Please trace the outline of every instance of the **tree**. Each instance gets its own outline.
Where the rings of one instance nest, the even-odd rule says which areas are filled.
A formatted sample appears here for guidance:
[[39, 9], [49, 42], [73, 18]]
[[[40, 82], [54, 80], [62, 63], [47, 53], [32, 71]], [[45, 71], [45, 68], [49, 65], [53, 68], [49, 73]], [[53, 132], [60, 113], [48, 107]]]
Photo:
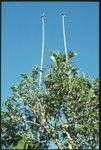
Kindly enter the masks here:
[[51, 56], [52, 63], [47, 70], [43, 72], [43, 81], [41, 90], [38, 89], [38, 76], [40, 71], [38, 67], [33, 68], [32, 72], [28, 75], [24, 74], [21, 74], [21, 79], [18, 84], [11, 87], [13, 92], [11, 96], [5, 101], [4, 105], [6, 110], [1, 112], [1, 127], [2, 131], [1, 143], [2, 149], [48, 149], [52, 140], [58, 149], [97, 149], [99, 141], [98, 136], [99, 132], [98, 128], [99, 120], [99, 99], [98, 101], [99, 93], [99, 80], [97, 79], [92, 80], [85, 76], [79, 74], [79, 69], [75, 66], [71, 60], [75, 53], [70, 51], [68, 54], [69, 61], [65, 61], [65, 55], [58, 52], [53, 52]]

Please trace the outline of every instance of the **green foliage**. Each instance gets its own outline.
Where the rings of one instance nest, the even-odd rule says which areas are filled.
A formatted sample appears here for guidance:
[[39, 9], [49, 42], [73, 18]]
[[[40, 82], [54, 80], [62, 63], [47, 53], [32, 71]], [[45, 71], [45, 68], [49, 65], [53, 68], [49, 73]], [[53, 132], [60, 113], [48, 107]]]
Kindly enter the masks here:
[[33, 68], [32, 72], [28, 75], [24, 74], [21, 74], [21, 78], [18, 84], [11, 86], [13, 94], [5, 101], [4, 105], [6, 110], [1, 112], [1, 133], [2, 131], [1, 143], [2, 149], [48, 149], [51, 141], [56, 145], [58, 149], [97, 149], [99, 141], [98, 137], [99, 133], [98, 127], [99, 121], [99, 109], [98, 111], [99, 103], [99, 79], [92, 80], [85, 76], [81, 76], [79, 73], [79, 69], [74, 65], [71, 59], [76, 54], [71, 51], [68, 54], [68, 61], [66, 61], [65, 55], [58, 52], [53, 52], [51, 56], [52, 63], [49, 68], [48, 71], [43, 73], [44, 74], [42, 88], [40, 91], [38, 87], [39, 73], [39, 68]]

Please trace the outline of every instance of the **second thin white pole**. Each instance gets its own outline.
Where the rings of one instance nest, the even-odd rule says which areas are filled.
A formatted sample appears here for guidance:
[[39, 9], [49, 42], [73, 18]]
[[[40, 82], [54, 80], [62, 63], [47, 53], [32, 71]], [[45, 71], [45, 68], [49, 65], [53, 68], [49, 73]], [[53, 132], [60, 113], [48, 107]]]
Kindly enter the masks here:
[[42, 21], [42, 48], [41, 61], [40, 71], [39, 84], [39, 90], [41, 88], [42, 76], [43, 63], [44, 49], [44, 25], [45, 17], [44, 13], [41, 17]]
[[64, 20], [65, 14], [62, 14], [62, 23], [63, 33], [64, 45], [66, 58], [66, 62], [68, 60], [67, 49], [66, 40], [65, 27]]

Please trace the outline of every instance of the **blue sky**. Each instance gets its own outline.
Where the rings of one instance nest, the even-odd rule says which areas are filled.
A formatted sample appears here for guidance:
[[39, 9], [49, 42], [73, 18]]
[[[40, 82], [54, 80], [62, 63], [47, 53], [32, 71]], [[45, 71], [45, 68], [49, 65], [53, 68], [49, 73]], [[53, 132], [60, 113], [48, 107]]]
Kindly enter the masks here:
[[62, 12], [66, 12], [65, 24], [66, 32], [67, 44], [68, 50], [74, 50], [78, 54], [74, 60], [75, 64], [79, 67], [81, 72], [83, 72], [92, 78], [98, 77], [99, 71], [99, 2], [2, 2], [2, 99], [6, 98], [11, 94], [10, 86], [18, 82], [20, 73], [29, 73], [35, 65], [40, 65], [41, 53], [41, 19], [40, 17], [43, 12], [45, 13], [47, 18], [45, 24], [45, 46], [44, 63], [44, 67], [51, 62], [49, 57], [50, 55], [50, 51], [55, 50], [55, 49], [64, 52], [63, 38], [62, 33], [62, 25], [60, 13]]

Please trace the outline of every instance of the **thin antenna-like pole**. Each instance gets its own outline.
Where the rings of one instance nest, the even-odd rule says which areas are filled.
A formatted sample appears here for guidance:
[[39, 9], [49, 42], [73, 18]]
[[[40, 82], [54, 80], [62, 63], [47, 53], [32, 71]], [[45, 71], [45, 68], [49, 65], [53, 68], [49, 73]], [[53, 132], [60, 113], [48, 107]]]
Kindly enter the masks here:
[[65, 14], [64, 13], [60, 14], [62, 15], [62, 23], [63, 33], [64, 45], [66, 58], [66, 62], [68, 60], [67, 49], [66, 40], [65, 27], [64, 20]]
[[44, 26], [45, 18], [45, 14], [43, 13], [42, 17], [41, 15], [42, 27], [42, 48], [41, 61], [40, 71], [39, 84], [39, 90], [41, 88], [42, 76], [43, 63], [44, 49]]

